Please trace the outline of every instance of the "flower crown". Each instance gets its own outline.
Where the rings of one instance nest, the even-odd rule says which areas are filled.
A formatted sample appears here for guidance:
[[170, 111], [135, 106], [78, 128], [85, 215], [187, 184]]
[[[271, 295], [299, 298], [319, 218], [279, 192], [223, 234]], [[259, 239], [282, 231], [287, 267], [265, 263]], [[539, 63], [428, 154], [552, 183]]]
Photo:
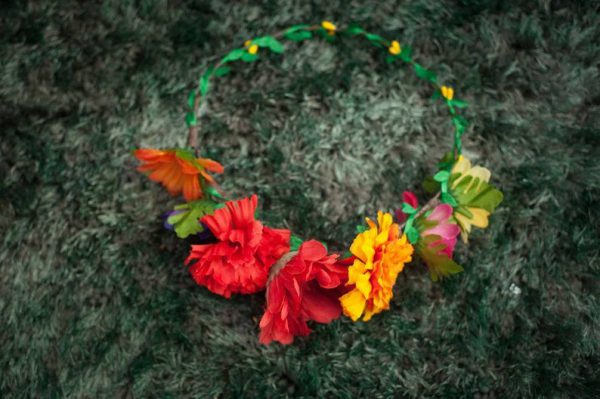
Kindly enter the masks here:
[[[462, 137], [469, 122], [457, 112], [468, 105], [456, 98], [453, 88], [439, 83], [435, 74], [413, 60], [410, 48], [355, 26], [340, 29], [327, 20], [318, 25], [296, 25], [273, 35], [260, 37], [246, 41], [243, 47], [232, 50], [200, 77], [198, 89], [190, 91], [188, 99], [189, 111], [185, 117], [188, 128], [188, 148], [164, 149], [137, 149], [133, 154], [142, 162], [137, 170], [147, 173], [150, 179], [162, 184], [172, 196], [183, 195], [186, 203], [176, 206], [166, 216], [165, 225], [183, 239], [193, 236], [199, 244], [191, 245], [191, 251], [185, 262], [194, 280], [212, 292], [228, 298], [234, 293], [251, 294], [267, 289], [265, 311], [260, 322], [260, 342], [266, 344], [275, 341], [288, 345], [297, 336], [307, 335], [311, 332], [307, 322], [329, 323], [343, 314], [353, 320], [369, 321], [373, 315], [388, 309], [398, 275], [415, 255], [423, 260], [433, 281], [461, 272], [463, 268], [453, 260], [453, 253], [459, 233], [466, 244], [472, 227], [487, 228], [489, 217], [503, 199], [503, 194], [489, 183], [491, 172], [484, 167], [474, 166], [462, 155]], [[297, 42], [319, 37], [331, 42], [337, 36], [361, 36], [375, 47], [386, 50], [388, 63], [402, 62], [411, 66], [418, 77], [435, 86], [434, 98], [442, 100], [448, 108], [454, 129], [453, 149], [443, 157], [435, 174], [425, 180], [424, 187], [434, 196], [422, 207], [413, 193], [406, 191], [394, 214], [379, 211], [376, 220], [366, 219], [366, 225], [358, 226], [356, 237], [345, 254], [330, 254], [324, 244], [315, 240], [304, 241], [287, 230], [268, 227], [254, 217], [258, 202], [257, 194], [238, 200], [228, 200], [209, 172], [223, 173], [223, 166], [216, 161], [198, 157], [198, 116], [201, 103], [205, 102], [212, 80], [230, 73], [230, 65], [237, 61], [250, 63], [258, 60], [263, 50], [281, 54], [286, 50], [280, 39]]]

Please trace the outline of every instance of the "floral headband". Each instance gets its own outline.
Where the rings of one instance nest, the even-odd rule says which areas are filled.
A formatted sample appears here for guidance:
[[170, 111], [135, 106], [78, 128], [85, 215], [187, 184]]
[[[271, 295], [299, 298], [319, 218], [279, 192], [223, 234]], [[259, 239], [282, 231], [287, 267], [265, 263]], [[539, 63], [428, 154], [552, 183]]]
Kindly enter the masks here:
[[[193, 245], [185, 262], [194, 280], [214, 293], [228, 298], [233, 294], [252, 294], [266, 289], [265, 311], [260, 322], [260, 342], [266, 344], [275, 341], [285, 344], [293, 342], [294, 337], [308, 335], [311, 330], [306, 322], [328, 323], [344, 314], [354, 321], [368, 321], [374, 315], [388, 309], [398, 275], [415, 256], [423, 260], [433, 281], [464, 271], [452, 258], [459, 233], [466, 244], [472, 227], [486, 228], [490, 215], [502, 201], [503, 194], [489, 183], [491, 172], [484, 167], [474, 166], [462, 154], [462, 136], [469, 122], [457, 112], [468, 105], [455, 97], [453, 88], [439, 83], [436, 75], [413, 60], [410, 48], [353, 25], [342, 30], [327, 20], [319, 25], [297, 25], [275, 34], [246, 41], [243, 47], [232, 50], [201, 76], [198, 88], [189, 94], [186, 121], [189, 129], [188, 148], [161, 149], [138, 149], [133, 153], [141, 162], [138, 170], [146, 173], [150, 179], [162, 184], [173, 197], [182, 194], [186, 203], [177, 206], [166, 215], [165, 225], [183, 239], [194, 235], [199, 244]], [[304, 241], [287, 230], [268, 227], [255, 218], [258, 201], [257, 194], [238, 200], [230, 200], [221, 192], [210, 172], [222, 173], [224, 169], [220, 162], [198, 157], [198, 116], [201, 102], [205, 102], [213, 79], [227, 75], [233, 62], [255, 62], [263, 50], [281, 54], [286, 50], [280, 39], [297, 42], [319, 37], [331, 42], [337, 36], [361, 36], [375, 47], [386, 50], [388, 63], [402, 62], [411, 66], [418, 77], [435, 86], [434, 98], [442, 100], [448, 108], [454, 129], [453, 149], [443, 157], [435, 174], [424, 181], [424, 188], [434, 196], [422, 207], [413, 193], [404, 192], [402, 201], [394, 214], [379, 211], [376, 220], [366, 219], [366, 225], [357, 227], [357, 235], [345, 254], [330, 254], [324, 244], [315, 240]]]

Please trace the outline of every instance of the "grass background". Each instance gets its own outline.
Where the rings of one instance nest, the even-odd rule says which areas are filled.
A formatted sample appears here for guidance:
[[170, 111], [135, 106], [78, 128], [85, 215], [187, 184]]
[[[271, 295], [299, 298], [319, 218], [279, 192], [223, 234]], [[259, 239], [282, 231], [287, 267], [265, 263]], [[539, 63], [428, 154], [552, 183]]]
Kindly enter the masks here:
[[[205, 1], [115, 0], [80, 2], [4, 1], [0, 21], [0, 312], [0, 391], [3, 397], [467, 397], [599, 397], [600, 316], [598, 298], [600, 199], [600, 9], [595, 1], [416, 0], [412, 1]], [[467, 271], [438, 285], [430, 282], [422, 265], [413, 263], [400, 276], [391, 310], [367, 323], [334, 322], [287, 347], [258, 345], [257, 338], [263, 295], [222, 299], [195, 285], [182, 266], [188, 247], [162, 229], [159, 214], [178, 202], [135, 171], [130, 150], [136, 146], [171, 146], [185, 143], [185, 98], [210, 58], [247, 40], [300, 22], [316, 23], [326, 18], [340, 23], [357, 22], [369, 30], [413, 46], [417, 61], [432, 68], [472, 105], [466, 114], [472, 124], [465, 138], [466, 155], [493, 170], [493, 180], [506, 195], [488, 230], [475, 232], [468, 250], [462, 245], [455, 256]], [[203, 153], [227, 165], [221, 184], [232, 197], [258, 192], [265, 221], [274, 226], [286, 226], [303, 237], [318, 237], [338, 249], [350, 243], [361, 217], [397, 206], [403, 189], [419, 190], [420, 182], [451, 143], [451, 125], [443, 107], [430, 101], [431, 90], [404, 67], [388, 66], [370, 46], [346, 40], [332, 45], [316, 41], [291, 47], [284, 57], [272, 56], [252, 66], [241, 65], [214, 89], [210, 116], [202, 120]]]

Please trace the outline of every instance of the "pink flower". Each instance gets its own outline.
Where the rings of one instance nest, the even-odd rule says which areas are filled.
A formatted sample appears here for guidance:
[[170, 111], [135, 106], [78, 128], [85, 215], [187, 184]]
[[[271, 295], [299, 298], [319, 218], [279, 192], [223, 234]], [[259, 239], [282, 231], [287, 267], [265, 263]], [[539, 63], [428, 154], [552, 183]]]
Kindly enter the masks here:
[[421, 232], [421, 236], [434, 235], [439, 236], [440, 240], [434, 242], [431, 246], [436, 247], [441, 243], [445, 246], [440, 252], [452, 259], [454, 249], [460, 229], [458, 226], [450, 221], [453, 213], [453, 208], [447, 204], [440, 204], [427, 216], [425, 220], [431, 222], [436, 222], [435, 226], [425, 229]]

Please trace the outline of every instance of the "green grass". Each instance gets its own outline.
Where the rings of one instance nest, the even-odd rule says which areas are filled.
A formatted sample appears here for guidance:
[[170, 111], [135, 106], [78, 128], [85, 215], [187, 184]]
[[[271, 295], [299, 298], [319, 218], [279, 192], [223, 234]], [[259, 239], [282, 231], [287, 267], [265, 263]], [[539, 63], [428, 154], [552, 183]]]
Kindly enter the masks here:
[[[600, 202], [600, 11], [594, 1], [362, 1], [301, 2], [288, 0], [254, 2], [186, 1], [108, 1], [98, 2], [13, 1], [3, 5], [0, 17], [0, 349], [0, 392], [2, 397], [470, 397], [600, 397], [600, 312], [598, 295]], [[286, 347], [258, 345], [257, 333], [263, 295], [222, 299], [195, 285], [182, 265], [188, 246], [163, 230], [159, 215], [178, 201], [136, 172], [130, 150], [137, 146], [171, 146], [185, 143], [185, 97], [212, 56], [239, 45], [246, 39], [302, 22], [317, 23], [326, 17], [340, 23], [357, 22], [368, 29], [412, 46], [419, 63], [430, 67], [472, 105], [465, 115], [473, 122], [465, 137], [466, 155], [493, 170], [493, 180], [506, 195], [488, 230], [479, 231], [455, 254], [466, 273], [434, 285], [421, 264], [412, 264], [400, 276], [391, 310], [364, 324], [341, 319]], [[273, 56], [252, 66], [242, 65], [214, 88], [210, 116], [202, 120], [203, 152], [227, 165], [221, 184], [232, 197], [256, 192], [267, 224], [290, 228], [298, 235], [321, 239], [338, 249], [350, 243], [361, 217], [398, 206], [403, 189], [420, 190], [420, 182], [451, 143], [451, 127], [444, 109], [428, 100], [432, 91], [406, 68], [388, 65], [367, 44], [313, 42], [291, 47], [285, 57]]]

